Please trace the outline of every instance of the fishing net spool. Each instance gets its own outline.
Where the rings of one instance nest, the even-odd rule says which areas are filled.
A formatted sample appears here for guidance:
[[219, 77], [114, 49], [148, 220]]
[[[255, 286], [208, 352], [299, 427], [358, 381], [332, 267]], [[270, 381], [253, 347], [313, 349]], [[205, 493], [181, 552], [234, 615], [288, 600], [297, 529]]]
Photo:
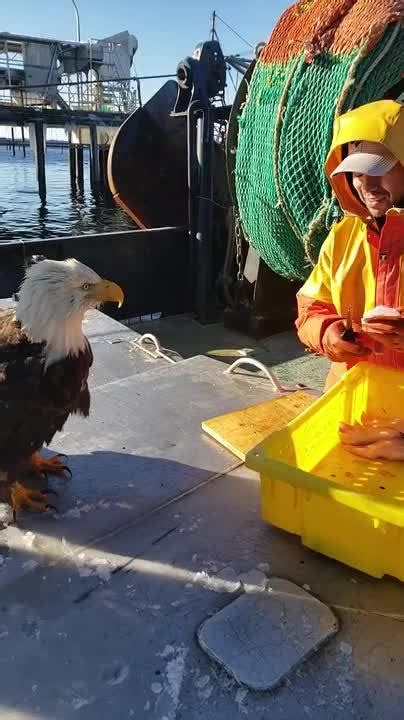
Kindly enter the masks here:
[[331, 142], [334, 118], [351, 108], [385, 97], [397, 98], [403, 90], [404, 50], [404, 0], [299, 0], [282, 15], [251, 70], [250, 77], [241, 88], [235, 103], [237, 115], [230, 124], [229, 134], [232, 139], [228, 160], [230, 186], [236, 199], [244, 235], [272, 271], [286, 279], [304, 281], [317, 259], [320, 248], [333, 222], [340, 217], [340, 211], [323, 170], [326, 156]]
[[[226, 139], [226, 160], [228, 185], [233, 209], [231, 217], [232, 226], [231, 231], [233, 239], [235, 260], [227, 278], [233, 278], [230, 299], [228, 296], [224, 314], [224, 323], [227, 328], [238, 330], [258, 339], [291, 328], [296, 315], [296, 293], [299, 287], [298, 283], [287, 281], [271, 269], [267, 263], [260, 258], [255, 281], [249, 281], [241, 272], [242, 280], [236, 278], [240, 278], [240, 271], [236, 259], [238, 255], [235, 225], [239, 216], [236, 182], [236, 163], [239, 126], [238, 120], [243, 111], [252, 77], [254, 73], [257, 60], [255, 59], [249, 66], [238, 87], [230, 113]], [[249, 243], [241, 226], [241, 262], [245, 269], [249, 248]], [[262, 48], [257, 48], [256, 59]]]

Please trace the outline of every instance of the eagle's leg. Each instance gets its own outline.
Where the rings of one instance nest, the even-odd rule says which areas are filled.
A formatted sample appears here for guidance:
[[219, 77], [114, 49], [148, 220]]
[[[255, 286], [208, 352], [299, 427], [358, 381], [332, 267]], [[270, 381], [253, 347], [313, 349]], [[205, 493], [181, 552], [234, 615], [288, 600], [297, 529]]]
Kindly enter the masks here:
[[43, 492], [39, 490], [27, 488], [18, 482], [14, 482], [11, 487], [11, 503], [13, 514], [13, 519], [16, 523], [16, 513], [23, 507], [32, 508], [44, 512], [51, 510], [58, 511], [54, 506], [47, 503], [47, 492]]
[[46, 458], [41, 456], [38, 451], [31, 456], [29, 463], [32, 471], [37, 474], [44, 474], [46, 477], [48, 474], [62, 476], [67, 472], [71, 477], [71, 472], [68, 466], [63, 463], [63, 456], [59, 454]]

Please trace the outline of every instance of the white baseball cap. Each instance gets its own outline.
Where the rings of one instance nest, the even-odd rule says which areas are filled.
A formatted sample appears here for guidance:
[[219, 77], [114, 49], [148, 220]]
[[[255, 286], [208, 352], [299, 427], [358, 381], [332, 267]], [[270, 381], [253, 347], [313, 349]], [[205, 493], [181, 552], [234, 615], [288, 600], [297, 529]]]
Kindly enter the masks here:
[[373, 176], [382, 176], [388, 173], [399, 161], [383, 144], [375, 142], [361, 141], [348, 143], [348, 154], [344, 159], [331, 174], [331, 176], [345, 172], [353, 172]]

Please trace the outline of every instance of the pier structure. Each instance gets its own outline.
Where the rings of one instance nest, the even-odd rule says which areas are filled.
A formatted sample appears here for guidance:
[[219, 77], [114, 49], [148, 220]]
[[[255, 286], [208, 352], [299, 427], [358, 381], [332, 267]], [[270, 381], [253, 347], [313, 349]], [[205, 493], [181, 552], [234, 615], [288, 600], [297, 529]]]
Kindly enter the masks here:
[[11, 127], [11, 149], [15, 155], [16, 142], [14, 128], [20, 128], [22, 149], [25, 155], [26, 136], [34, 150], [37, 172], [39, 196], [42, 202], [46, 203], [46, 133], [48, 128], [57, 128], [65, 131], [68, 139], [71, 183], [73, 189], [82, 189], [84, 176], [84, 148], [88, 146], [90, 154], [90, 179], [92, 191], [97, 194], [103, 187], [107, 188], [105, 168], [108, 149], [117, 130], [129, 113], [140, 105], [140, 81], [131, 75], [133, 58], [138, 46], [137, 38], [125, 31], [101, 40], [92, 39], [85, 43], [71, 42], [5, 33], [0, 33], [0, 125]]

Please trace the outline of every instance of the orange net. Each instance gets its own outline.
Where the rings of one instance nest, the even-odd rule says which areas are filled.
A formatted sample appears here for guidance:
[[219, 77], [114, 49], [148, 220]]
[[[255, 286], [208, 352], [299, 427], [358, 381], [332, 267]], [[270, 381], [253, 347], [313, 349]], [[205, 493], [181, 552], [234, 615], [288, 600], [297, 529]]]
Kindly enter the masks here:
[[303, 50], [306, 50], [306, 61], [310, 61], [325, 49], [336, 54], [347, 54], [367, 43], [368, 53], [383, 35], [387, 25], [404, 18], [404, 0], [300, 0], [284, 12], [269, 39], [261, 55], [261, 61], [265, 63], [286, 62]]

